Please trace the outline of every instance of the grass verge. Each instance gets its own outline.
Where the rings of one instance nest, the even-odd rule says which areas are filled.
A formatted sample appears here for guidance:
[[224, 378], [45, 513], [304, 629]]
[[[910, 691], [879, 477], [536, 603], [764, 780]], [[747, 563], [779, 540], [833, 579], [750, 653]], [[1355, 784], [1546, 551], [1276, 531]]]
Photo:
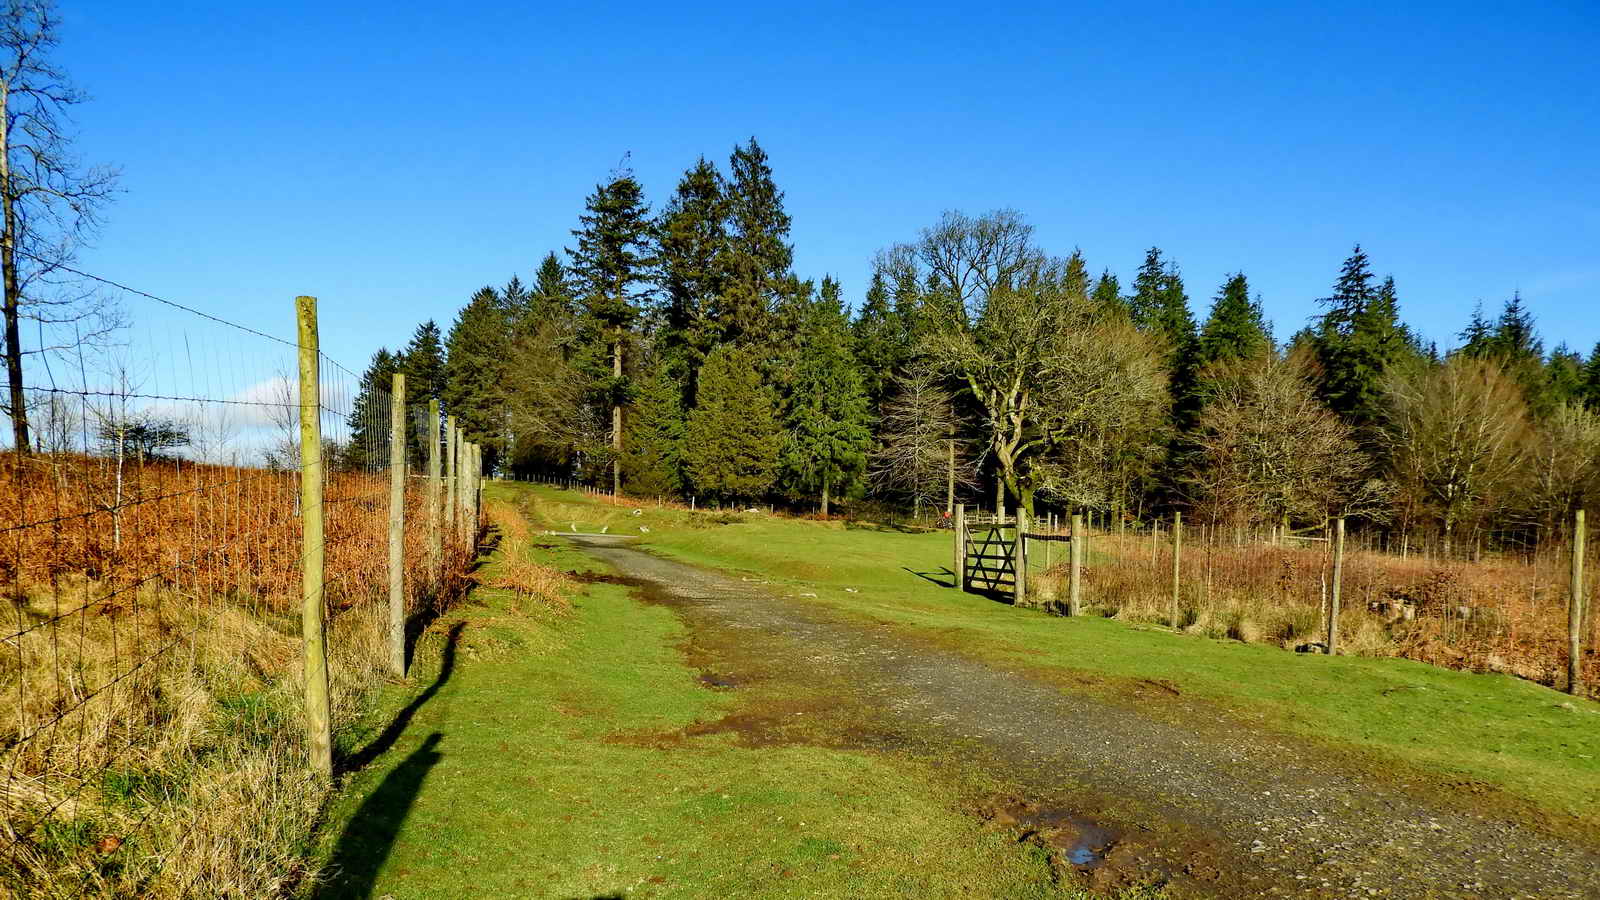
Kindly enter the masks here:
[[544, 487], [500, 486], [534, 493], [550, 527], [635, 533], [655, 551], [689, 563], [760, 575], [854, 618], [893, 625], [970, 656], [1031, 670], [1083, 690], [1087, 679], [1118, 698], [1139, 697], [1134, 688], [1145, 679], [1168, 683], [1191, 700], [1255, 727], [1306, 739], [1359, 757], [1363, 763], [1429, 790], [1440, 788], [1469, 795], [1471, 804], [1501, 801], [1551, 827], [1592, 831], [1600, 825], [1600, 706], [1506, 675], [1454, 671], [1400, 659], [1287, 653], [1271, 646], [1205, 638], [1098, 617], [1064, 619], [1010, 607], [951, 590], [951, 535], [882, 530], [753, 514], [693, 515], [679, 510], [612, 506], [607, 500]]
[[[683, 660], [684, 628], [671, 610], [643, 603], [620, 585], [594, 583], [563, 604], [531, 604], [513, 588], [479, 587], [468, 603], [440, 620], [421, 641], [409, 687], [391, 691], [368, 732], [349, 748], [355, 759], [370, 759], [335, 800], [315, 853], [323, 874], [306, 892], [315, 897], [604, 896], [916, 896], [1079, 897], [1052, 866], [1047, 853], [971, 816], [960, 800], [981, 785], [955, 784], [929, 760], [812, 745], [802, 738], [752, 747], [732, 733], [693, 729], [747, 703], [744, 693], [711, 690]], [[504, 583], [503, 570], [529, 558], [550, 569], [587, 571], [592, 563], [560, 541], [535, 536], [516, 545], [523, 558], [507, 560], [507, 544], [483, 571], [482, 584]], [[495, 487], [495, 498], [516, 498], [521, 488]]]

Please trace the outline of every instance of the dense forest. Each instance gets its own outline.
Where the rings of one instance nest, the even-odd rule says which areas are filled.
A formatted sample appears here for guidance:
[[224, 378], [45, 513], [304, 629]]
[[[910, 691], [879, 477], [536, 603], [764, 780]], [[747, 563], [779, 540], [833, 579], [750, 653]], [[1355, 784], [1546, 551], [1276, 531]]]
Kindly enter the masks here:
[[1178, 508], [1203, 521], [1237, 527], [1308, 527], [1337, 514], [1398, 531], [1428, 530], [1445, 544], [1559, 526], [1570, 511], [1600, 493], [1600, 345], [1586, 358], [1563, 343], [1546, 352], [1529, 308], [1515, 294], [1492, 316], [1479, 305], [1448, 352], [1424, 341], [1402, 321], [1398, 289], [1357, 245], [1336, 272], [1317, 318], [1280, 345], [1242, 271], [1217, 287], [1204, 320], [1197, 320], [1179, 266], [1155, 247], [1126, 283], [1108, 269], [1095, 274], [1080, 251], [1056, 256], [1039, 247], [1023, 216], [1007, 209], [974, 217], [954, 212], [877, 254], [864, 295], [849, 303], [834, 278], [802, 279], [794, 270], [789, 218], [766, 152], [753, 140], [732, 150], [726, 171], [701, 157], [656, 211], [631, 171], [616, 171], [588, 197], [568, 248], [545, 256], [531, 285], [517, 279], [473, 293], [446, 333], [428, 320], [400, 351], [378, 350], [363, 380], [367, 390], [403, 370], [416, 411], [434, 397], [484, 449], [487, 469], [505, 475], [571, 477], [634, 495], [777, 502], [802, 509], [871, 502], [931, 513], [956, 501], [1086, 510], [1129, 523]]

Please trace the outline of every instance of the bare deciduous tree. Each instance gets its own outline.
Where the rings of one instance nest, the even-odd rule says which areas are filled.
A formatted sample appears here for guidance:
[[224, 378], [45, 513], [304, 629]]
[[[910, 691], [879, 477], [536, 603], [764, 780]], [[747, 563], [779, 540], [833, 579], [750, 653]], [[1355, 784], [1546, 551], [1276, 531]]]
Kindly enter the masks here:
[[1385, 491], [1365, 478], [1365, 461], [1349, 427], [1317, 400], [1305, 372], [1293, 361], [1270, 357], [1242, 363], [1226, 371], [1210, 371], [1206, 379], [1213, 393], [1200, 419], [1195, 439], [1200, 451], [1200, 465], [1193, 479], [1203, 514], [1213, 522], [1239, 527], [1252, 524], [1288, 524], [1293, 521], [1322, 523], [1331, 515], [1380, 512]]
[[1440, 365], [1397, 373], [1389, 382], [1389, 447], [1394, 476], [1405, 500], [1440, 527], [1445, 552], [1450, 553], [1454, 538], [1512, 502], [1527, 454], [1525, 438], [1529, 429], [1523, 393], [1495, 362], [1459, 354]]
[[955, 409], [955, 398], [937, 373], [926, 367], [919, 367], [895, 377], [893, 390], [881, 411], [880, 445], [873, 454], [871, 474], [873, 482], [881, 488], [910, 496], [918, 515], [923, 504], [933, 505], [950, 494], [951, 483], [967, 488], [976, 487], [974, 468], [965, 442], [956, 436], [961, 429]]
[[[70, 324], [76, 341], [92, 341], [119, 325], [115, 310], [99, 294], [75, 288], [62, 267], [71, 265], [76, 248], [99, 226], [98, 211], [114, 189], [116, 173], [108, 168], [82, 168], [71, 152], [72, 139], [66, 128], [68, 109], [85, 99], [49, 58], [58, 41], [59, 18], [48, 0], [18, 0], [0, 8], [0, 220], [0, 275], [3, 282], [3, 310], [8, 391], [5, 406], [17, 451], [25, 452], [30, 440], [24, 380], [24, 356], [51, 351], [56, 341], [51, 333], [64, 334]], [[22, 320], [37, 324], [40, 345], [24, 351]]]
[[1531, 473], [1527, 506], [1532, 517], [1547, 528], [1566, 524], [1571, 512], [1600, 497], [1600, 414], [1573, 403], [1559, 406], [1540, 427], [1533, 441]]

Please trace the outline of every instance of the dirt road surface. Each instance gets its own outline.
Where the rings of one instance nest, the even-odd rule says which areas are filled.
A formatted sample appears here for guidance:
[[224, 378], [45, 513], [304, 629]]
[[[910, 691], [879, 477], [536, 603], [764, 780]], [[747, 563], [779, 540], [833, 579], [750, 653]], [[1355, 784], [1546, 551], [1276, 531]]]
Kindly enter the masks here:
[[1177, 896], [1257, 896], [1552, 898], [1600, 897], [1600, 839], [1546, 831], [1491, 803], [1475, 809], [1470, 793], [1443, 795], [1436, 788], [1380, 776], [1324, 751], [1223, 719], [1162, 712], [1165, 695], [1177, 704], [1177, 686], [1151, 684], [1148, 704], [1120, 703], [965, 657], [894, 629], [846, 620], [804, 596], [804, 588], [778, 588], [656, 557], [618, 538], [571, 537], [589, 553], [610, 565], [646, 599], [673, 607], [689, 627], [691, 659], [710, 686], [736, 690], [747, 684], [764, 699], [694, 733], [733, 731], [752, 743], [792, 739], [806, 721], [805, 740], [831, 733], [839, 743], [873, 752], [922, 754], [1002, 773], [1016, 788], [974, 808], [972, 812], [1044, 845], [1099, 888], [1153, 880], [1166, 883]]

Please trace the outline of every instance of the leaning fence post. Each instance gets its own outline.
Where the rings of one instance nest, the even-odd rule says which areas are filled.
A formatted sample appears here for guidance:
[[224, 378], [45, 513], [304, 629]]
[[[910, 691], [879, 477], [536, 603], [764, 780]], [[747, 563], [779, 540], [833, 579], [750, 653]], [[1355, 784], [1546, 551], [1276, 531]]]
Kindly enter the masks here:
[[442, 549], [440, 523], [441, 482], [439, 402], [436, 397], [429, 400], [427, 436], [428, 446], [428, 504], [429, 552], [430, 570], [436, 590], [442, 582]]
[[1334, 530], [1334, 553], [1331, 596], [1328, 610], [1326, 651], [1329, 656], [1336, 653], [1338, 630], [1337, 626], [1341, 599], [1343, 553], [1345, 538], [1345, 519], [1341, 516], [1336, 520]]
[[1568, 643], [1569, 647], [1569, 694], [1578, 695], [1582, 690], [1581, 649], [1580, 634], [1584, 603], [1583, 584], [1583, 559], [1586, 548], [1586, 534], [1585, 511], [1579, 508], [1574, 515], [1574, 528], [1572, 537], [1571, 574], [1569, 601]]
[[1015, 515], [1016, 541], [1014, 548], [1014, 604], [1018, 606], [1028, 606], [1026, 573], [1027, 565], [1026, 540], [1025, 534], [1028, 520], [1026, 509], [1019, 504]]
[[299, 347], [300, 467], [300, 504], [302, 523], [302, 634], [309, 764], [316, 773], [326, 777], [332, 774], [331, 729], [324, 615], [324, 545], [323, 468], [319, 372], [320, 354], [315, 297], [296, 297]]
[[388, 519], [389, 621], [390, 669], [393, 674], [403, 678], [405, 673], [404, 513], [405, 487], [407, 473], [405, 438], [405, 375], [396, 372], [392, 377], [391, 408], [389, 515]]
[[966, 504], [957, 504], [955, 508], [954, 527], [955, 537], [954, 560], [955, 564], [956, 588], [963, 592], [967, 589], [966, 570]]
[[1181, 557], [1182, 517], [1181, 511], [1175, 511], [1172, 538], [1173, 557], [1172, 570], [1172, 591], [1170, 623], [1172, 628], [1176, 629], [1180, 627], [1179, 617], [1180, 595]]
[[1071, 533], [1069, 547], [1069, 563], [1070, 567], [1068, 612], [1069, 616], [1079, 616], [1081, 608], [1081, 572], [1083, 561], [1082, 550], [1083, 519], [1080, 513], [1071, 516]]

